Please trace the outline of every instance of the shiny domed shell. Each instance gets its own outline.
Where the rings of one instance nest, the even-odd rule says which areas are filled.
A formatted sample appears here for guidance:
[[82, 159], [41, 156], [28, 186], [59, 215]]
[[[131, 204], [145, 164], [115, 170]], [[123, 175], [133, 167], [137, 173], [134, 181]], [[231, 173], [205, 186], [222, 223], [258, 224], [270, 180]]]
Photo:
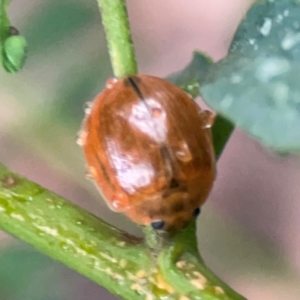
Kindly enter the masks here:
[[122, 212], [135, 222], [144, 225], [153, 225], [156, 229], [169, 231], [183, 229], [195, 216], [195, 212], [205, 201], [212, 187], [215, 176], [215, 160], [210, 127], [212, 122], [211, 113], [203, 110], [195, 103], [191, 97], [178, 87], [164, 79], [146, 75], [134, 75], [119, 80], [113, 79], [108, 81], [106, 88], [102, 91], [88, 107], [80, 138], [86, 158], [90, 175], [93, 179], [110, 208], [117, 212]]

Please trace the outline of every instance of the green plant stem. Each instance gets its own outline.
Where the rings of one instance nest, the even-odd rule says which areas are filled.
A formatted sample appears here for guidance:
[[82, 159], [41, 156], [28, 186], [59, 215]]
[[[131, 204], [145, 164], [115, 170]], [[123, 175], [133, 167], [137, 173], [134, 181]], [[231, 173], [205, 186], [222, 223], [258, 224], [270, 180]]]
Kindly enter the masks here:
[[[175, 248], [182, 247], [182, 241], [177, 237], [162, 249], [161, 256], [156, 262], [150, 250], [142, 240], [117, 229], [92, 215], [86, 211], [36, 184], [16, 175], [0, 164], [0, 228], [22, 240], [27, 242], [48, 255], [91, 279], [115, 294], [125, 299], [165, 299], [165, 295], [169, 295], [169, 299], [178, 299], [182, 293], [182, 285], [177, 284], [178, 279], [189, 282], [190, 299], [229, 300], [239, 300], [244, 299], [216, 277], [204, 264], [194, 250], [194, 246], [188, 246], [183, 253], [185, 257], [181, 257], [182, 251], [171, 251]], [[178, 259], [185, 261], [175, 277], [176, 264]], [[184, 266], [194, 266], [189, 269], [184, 269]], [[170, 268], [170, 273], [166, 268]]]
[[126, 0], [98, 0], [99, 7], [101, 12], [102, 21], [106, 35], [110, 57], [113, 69], [114, 74], [117, 78], [121, 78], [128, 75], [137, 73], [137, 64], [135, 58], [134, 49], [132, 41], [130, 27], [126, 5]]
[[4, 42], [9, 35], [9, 29], [10, 23], [9, 19], [7, 15], [7, 7], [10, 1], [8, 0], [0, 0], [0, 45], [2, 49], [2, 47]]

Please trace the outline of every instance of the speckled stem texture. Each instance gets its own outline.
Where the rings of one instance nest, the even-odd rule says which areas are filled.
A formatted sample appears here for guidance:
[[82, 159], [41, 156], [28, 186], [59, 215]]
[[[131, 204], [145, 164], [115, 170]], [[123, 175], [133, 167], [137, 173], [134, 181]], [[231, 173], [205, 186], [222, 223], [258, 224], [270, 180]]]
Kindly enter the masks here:
[[114, 74], [117, 78], [121, 78], [128, 75], [137, 74], [137, 64], [135, 59], [133, 43], [132, 42], [131, 34], [126, 5], [126, 0], [98, 0], [99, 7], [101, 12], [102, 22], [105, 30], [109, 52]]
[[204, 264], [197, 252], [193, 238], [190, 243], [185, 244], [181, 241], [194, 232], [194, 224], [169, 241], [168, 245], [162, 245], [161, 251], [155, 255], [146, 245], [143, 241], [111, 226], [86, 211], [38, 185], [12, 173], [0, 164], [0, 228], [29, 243], [41, 251], [91, 279], [122, 298], [131, 300], [140, 299], [152, 300], [157, 299], [175, 299], [186, 300], [190, 299], [213, 300], [245, 299], [232, 290], [212, 273]]

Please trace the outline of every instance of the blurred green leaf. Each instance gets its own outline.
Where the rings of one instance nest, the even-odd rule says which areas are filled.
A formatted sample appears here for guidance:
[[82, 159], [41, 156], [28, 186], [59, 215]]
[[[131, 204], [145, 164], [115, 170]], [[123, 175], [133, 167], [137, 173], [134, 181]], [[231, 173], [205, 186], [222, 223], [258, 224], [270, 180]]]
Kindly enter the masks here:
[[100, 18], [97, 9], [94, 10], [85, 3], [85, 1], [67, 1], [53, 0], [51, 1], [45, 1], [43, 5], [36, 12], [32, 17], [28, 19], [28, 23], [24, 31], [25, 35], [27, 36], [30, 47], [30, 56], [33, 56], [45, 50], [50, 47], [55, 47], [65, 39], [73, 34], [80, 29], [88, 26], [88, 24], [94, 20], [96, 16]]
[[23, 68], [25, 61], [26, 55], [27, 43], [24, 37], [20, 35], [12, 35], [5, 40], [2, 55], [2, 60], [3, 66], [7, 72], [11, 73], [15, 73], [19, 71]]
[[[167, 79], [179, 86], [188, 93], [194, 98], [198, 96], [208, 72], [213, 65], [212, 59], [205, 54], [200, 52], [196, 51], [193, 56], [192, 61], [181, 71], [175, 74], [170, 75]], [[212, 130], [215, 153], [217, 158], [220, 156], [234, 128], [234, 126], [231, 122], [219, 115], [217, 115]]]
[[208, 70], [212, 63], [211, 58], [203, 53], [195, 51], [192, 59], [190, 63], [181, 71], [177, 73], [170, 75], [167, 79], [175, 84], [179, 86], [183, 89], [193, 97], [196, 98], [199, 94], [200, 87], [206, 75]]
[[228, 57], [211, 67], [201, 90], [203, 97], [215, 110], [231, 120], [235, 124], [259, 139], [266, 145], [279, 151], [291, 151], [300, 150], [300, 83], [299, 79], [300, 67], [300, 2], [295, 0], [281, 0], [279, 1], [261, 1], [256, 3], [248, 13], [246, 18], [236, 32]]

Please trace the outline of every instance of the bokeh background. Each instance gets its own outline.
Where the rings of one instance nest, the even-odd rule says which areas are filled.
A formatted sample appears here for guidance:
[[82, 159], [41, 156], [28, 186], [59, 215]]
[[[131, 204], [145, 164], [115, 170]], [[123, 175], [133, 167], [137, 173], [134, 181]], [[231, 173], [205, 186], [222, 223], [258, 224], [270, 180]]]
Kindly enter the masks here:
[[[139, 229], [124, 217], [110, 212], [91, 183], [85, 179], [85, 168], [81, 149], [74, 143], [82, 120], [84, 103], [91, 100], [103, 87], [106, 79], [112, 75], [99, 13], [96, 0], [29, 0], [15, 1], [11, 3], [9, 12], [14, 25], [26, 36], [29, 44], [27, 63], [24, 70], [16, 75], [10, 75], [0, 70], [0, 161], [12, 169], [79, 204], [104, 219], [139, 235]], [[268, 151], [241, 131], [236, 130], [218, 164], [218, 176], [212, 193], [198, 222], [199, 243], [202, 254], [207, 263], [214, 271], [234, 288], [250, 300], [300, 300], [300, 159], [294, 155], [280, 157]], [[198, 49], [207, 53], [217, 60], [225, 55], [233, 33], [250, 4], [250, 0], [188, 0], [127, 0], [139, 65], [140, 72], [164, 76], [181, 69], [191, 60], [193, 50]], [[1, 233], [0, 246], [0, 300], [91, 300], [97, 299], [112, 300], [116, 298], [100, 287], [8, 235]]]

